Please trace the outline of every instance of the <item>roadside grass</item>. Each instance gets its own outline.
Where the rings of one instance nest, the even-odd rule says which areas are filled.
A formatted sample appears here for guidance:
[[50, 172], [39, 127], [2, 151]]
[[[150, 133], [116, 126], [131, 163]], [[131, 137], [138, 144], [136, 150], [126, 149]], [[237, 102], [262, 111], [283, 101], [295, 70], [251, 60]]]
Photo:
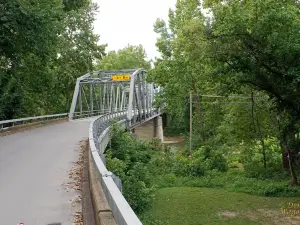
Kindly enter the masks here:
[[[257, 224], [276, 225], [280, 225], [284, 224], [295, 225], [300, 224], [300, 214], [296, 217], [290, 218], [282, 213], [281, 208], [288, 209], [289, 203], [300, 204], [300, 197], [266, 197], [250, 195], [245, 193], [240, 193], [232, 192], [228, 190], [213, 188], [181, 187], [172, 187], [170, 188], [161, 188], [156, 191], [156, 195], [151, 208], [140, 217], [144, 225], [214, 225], [218, 224], [227, 225], [253, 225]], [[299, 212], [300, 208], [295, 209]]]
[[177, 176], [171, 173], [169, 174], [164, 174], [154, 177], [155, 183], [158, 188], [177, 187], [192, 187], [215, 188], [222, 188], [229, 191], [236, 192], [240, 192], [255, 195], [269, 197], [295, 197], [300, 196], [300, 187], [293, 187], [289, 185], [289, 179], [277, 180], [268, 179], [262, 180], [254, 178], [247, 178], [242, 172], [234, 171], [229, 171], [225, 173], [221, 172], [213, 171], [208, 171], [204, 176], [196, 177], [189, 177]]

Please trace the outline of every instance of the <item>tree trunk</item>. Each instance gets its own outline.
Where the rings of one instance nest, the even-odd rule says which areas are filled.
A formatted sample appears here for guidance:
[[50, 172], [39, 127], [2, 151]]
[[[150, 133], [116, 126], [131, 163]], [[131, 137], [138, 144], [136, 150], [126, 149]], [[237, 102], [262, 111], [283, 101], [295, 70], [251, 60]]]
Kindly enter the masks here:
[[297, 186], [295, 185], [299, 185], [297, 178], [297, 176], [294, 169], [293, 162], [293, 157], [292, 153], [288, 148], [287, 152], [288, 150], [288, 157], [290, 172], [291, 172], [292, 182], [291, 184]]
[[262, 145], [262, 149], [263, 159], [264, 169], [268, 168], [267, 167], [266, 156], [266, 150], [264, 140], [262, 137], [261, 140], [260, 139]]
[[291, 149], [292, 149], [293, 144], [295, 141], [295, 123], [296, 123], [293, 119], [287, 127], [286, 126], [283, 132], [283, 143], [284, 149], [283, 149], [287, 154], [288, 161], [289, 167], [290, 172], [292, 180], [291, 181], [291, 185], [299, 185], [293, 163], [293, 157]]

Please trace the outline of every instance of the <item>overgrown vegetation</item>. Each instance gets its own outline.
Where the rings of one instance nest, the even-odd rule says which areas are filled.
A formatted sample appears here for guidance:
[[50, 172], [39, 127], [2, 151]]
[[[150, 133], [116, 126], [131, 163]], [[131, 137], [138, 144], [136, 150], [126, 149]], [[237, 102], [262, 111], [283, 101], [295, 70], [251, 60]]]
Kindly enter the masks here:
[[110, 148], [106, 150], [106, 158], [107, 168], [120, 178], [122, 180], [123, 188], [123, 194], [133, 209], [138, 213], [148, 208], [153, 197], [154, 185], [152, 178], [153, 171], [149, 170], [153, 159], [153, 151], [157, 151], [157, 147], [155, 145], [144, 142], [137, 141], [134, 136], [126, 132], [116, 123], [114, 123], [112, 131], [112, 138]]
[[113, 70], [134, 69], [143, 68], [147, 70], [149, 70], [151, 67], [150, 61], [146, 61], [146, 53], [142, 45], [135, 46], [129, 45], [127, 45], [127, 46], [120, 50], [116, 52], [117, 51], [111, 51], [102, 59], [97, 61], [96, 65], [96, 69], [101, 70]]
[[93, 59], [100, 58], [104, 55], [105, 46], [98, 44], [99, 37], [93, 33], [93, 23], [97, 7], [91, 0], [33, 0], [29, 1], [17, 0], [1, 1], [0, 10], [0, 33], [1, 37], [0, 46], [0, 120], [29, 116], [46, 114], [68, 112], [74, 89], [76, 78], [85, 74], [93, 69]]
[[248, 173], [255, 171], [254, 168], [245, 171], [241, 168], [233, 166], [234, 164], [230, 161], [242, 159], [242, 156], [229, 156], [220, 152], [220, 150], [210, 146], [203, 146], [197, 150], [191, 155], [184, 149], [173, 154], [170, 148], [161, 144], [157, 139], [147, 142], [137, 140], [135, 136], [124, 131], [117, 123], [113, 124], [111, 147], [106, 150], [107, 164], [108, 169], [118, 176], [122, 180], [123, 186], [123, 193], [125, 197], [134, 210], [140, 215], [150, 208], [152, 202], [155, 197], [155, 190], [162, 188], [173, 187], [183, 187], [222, 188], [234, 192], [241, 192], [249, 194], [268, 197], [283, 196], [300, 196], [300, 188], [289, 186], [286, 174], [275, 174], [273, 170], [263, 176], [258, 176]]
[[[299, 29], [300, 25], [299, 1], [255, 0], [246, 1], [234, 0], [223, 1], [215, 0], [205, 0], [202, 6], [198, 0], [178, 0], [174, 9], [169, 10], [169, 24], [158, 18], [153, 29], [159, 35], [156, 44], [162, 56], [156, 60], [154, 69], [150, 71], [150, 80], [162, 86], [161, 101], [167, 101], [165, 111], [170, 115], [169, 124], [166, 130], [168, 134], [188, 133], [190, 129], [189, 123], [190, 119], [189, 110], [190, 106], [189, 95], [192, 94], [193, 124], [192, 140], [193, 154], [198, 154], [200, 149], [212, 149], [230, 160], [230, 166], [242, 167], [247, 177], [266, 178], [290, 176], [291, 184], [297, 186], [298, 182], [297, 176], [300, 168], [300, 132], [299, 128], [300, 116], [300, 88], [299, 81], [300, 63], [299, 59], [300, 41]], [[198, 166], [192, 173], [197, 173], [201, 174], [203, 169]], [[233, 160], [230, 156], [239, 156], [238, 161]]]

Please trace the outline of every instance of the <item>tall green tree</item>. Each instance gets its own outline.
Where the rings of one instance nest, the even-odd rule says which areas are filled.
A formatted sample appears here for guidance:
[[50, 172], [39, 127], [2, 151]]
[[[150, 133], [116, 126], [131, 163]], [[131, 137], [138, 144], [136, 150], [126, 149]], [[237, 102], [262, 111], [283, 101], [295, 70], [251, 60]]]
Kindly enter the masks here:
[[[265, 141], [270, 135], [280, 140], [282, 152], [287, 153], [288, 157], [293, 185], [297, 183], [297, 177], [293, 166], [296, 159], [293, 155], [299, 151], [299, 107], [300, 103], [299, 86], [299, 25], [299, 5], [297, 1], [257, 0], [242, 1], [236, 0], [221, 1], [217, 0], [209, 0], [203, 1], [212, 14], [207, 18], [201, 11], [200, 3], [196, 0], [178, 0], [175, 10], [169, 10], [169, 26], [165, 21], [157, 19], [153, 29], [159, 36], [156, 44], [162, 56], [155, 63], [155, 68], [149, 73], [152, 80], [164, 87], [163, 97], [167, 104], [166, 110], [180, 120], [188, 121], [189, 117], [187, 112], [188, 106], [187, 97], [191, 92], [198, 97], [193, 104], [195, 127], [194, 133], [200, 137], [200, 146], [210, 139], [216, 141], [221, 140], [233, 149], [235, 145], [246, 141], [250, 144], [259, 143], [263, 146]], [[230, 105], [223, 104], [216, 98], [207, 98], [206, 95], [215, 96], [242, 95], [247, 97], [251, 106], [251, 92], [257, 93], [264, 101], [259, 104], [260, 108], [245, 107], [232, 104], [230, 98], [226, 98]], [[263, 149], [264, 167], [268, 167]], [[228, 138], [227, 134], [232, 134], [233, 138]]]
[[77, 1], [71, 0], [32, 0], [28, 1], [20, 0], [12, 0], [1, 3], [0, 8], [0, 114], [0, 120], [5, 119], [9, 119], [22, 116], [30, 116], [48, 113], [65, 112], [68, 110], [70, 99], [76, 78], [92, 69], [94, 58], [100, 58], [104, 53], [104, 47], [97, 44], [99, 37], [93, 33], [93, 29], [92, 25], [97, 7], [89, 0], [81, 0]]
[[60, 92], [61, 103], [58, 107], [56, 103], [58, 95], [57, 97], [53, 92], [54, 99], [48, 102], [54, 106], [60, 108], [60, 111], [68, 111], [70, 106], [75, 85], [75, 80], [79, 77], [94, 70], [94, 61], [102, 58], [105, 54], [105, 49], [106, 45], [99, 45], [99, 36], [93, 33], [93, 23], [95, 19], [95, 15], [98, 10], [98, 6], [90, 1], [86, 1], [85, 7], [78, 8], [76, 4], [76, 10], [67, 11], [64, 20], [64, 30], [59, 38], [58, 53], [57, 51], [58, 56], [55, 60], [54, 64], [56, 67], [55, 73], [59, 74], [56, 80], [55, 87], [51, 90]]
[[233, 79], [239, 83], [248, 85], [267, 94], [274, 103], [279, 113], [286, 117], [282, 120], [281, 138], [281, 144], [284, 152], [287, 152], [292, 176], [292, 183], [297, 185], [297, 177], [292, 165], [293, 163], [293, 150], [299, 151], [299, 145], [295, 148], [295, 143], [300, 142], [294, 138], [299, 131], [300, 113], [300, 84], [299, 86], [300, 68], [299, 54], [300, 46], [300, 37], [299, 33], [300, 23], [299, 5], [298, 1], [256, 0], [244, 1], [232, 0], [227, 2], [219, 1], [207, 1], [213, 13], [213, 21], [209, 28], [210, 32], [207, 36], [210, 41], [211, 58], [215, 58], [220, 70], [218, 74], [222, 74], [227, 82]]
[[115, 51], [111, 51], [101, 60], [97, 62], [96, 67], [99, 70], [113, 70], [130, 69], [143, 68], [149, 70], [151, 67], [151, 62], [146, 59], [147, 57], [146, 53], [142, 45], [136, 46], [129, 45], [124, 48], [116, 52]]
[[207, 43], [204, 34], [206, 29], [205, 24], [205, 18], [202, 14], [200, 8], [200, 4], [198, 0], [184, 0], [178, 1], [174, 10], [169, 9], [169, 27], [165, 21], [158, 19], [154, 26], [154, 30], [159, 36], [156, 45], [162, 57], [155, 62], [155, 69], [150, 72], [150, 78], [157, 83], [164, 87], [164, 94], [163, 99], [167, 101], [167, 110], [174, 119], [172, 123], [178, 123], [183, 124], [185, 131], [188, 127], [187, 118], [189, 106], [188, 98], [191, 92], [195, 96], [194, 107], [195, 116], [194, 118], [195, 124], [194, 128], [198, 130], [197, 135], [200, 140], [204, 140], [205, 136], [202, 123], [203, 111], [201, 107], [201, 100], [200, 95], [205, 94], [213, 94], [217, 92], [218, 86], [218, 82], [213, 83], [208, 75], [211, 68], [206, 55]]
[[[48, 59], [55, 57], [56, 50], [56, 46], [58, 42], [58, 33], [60, 33], [62, 27], [60, 22], [63, 11], [60, 2], [56, 0], [48, 1], [23, 1], [13, 0], [2, 3], [0, 7], [1, 12], [0, 23], [0, 78], [0, 119], [13, 118], [16, 115], [22, 115], [24, 110], [24, 96], [28, 94], [26, 90], [30, 89], [39, 91], [43, 84], [47, 82], [47, 76], [37, 76], [33, 75], [45, 70]], [[38, 80], [34, 81], [35, 77]]]

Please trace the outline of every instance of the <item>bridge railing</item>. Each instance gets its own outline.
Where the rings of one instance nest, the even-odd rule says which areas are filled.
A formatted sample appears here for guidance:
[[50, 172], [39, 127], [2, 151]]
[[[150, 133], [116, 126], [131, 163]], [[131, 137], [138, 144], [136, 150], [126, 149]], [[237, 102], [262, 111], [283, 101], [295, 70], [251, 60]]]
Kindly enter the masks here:
[[122, 111], [112, 114], [103, 115], [98, 118], [91, 123], [89, 133], [89, 143], [90, 149], [92, 156], [93, 162], [98, 171], [101, 182], [102, 189], [106, 197], [108, 203], [111, 209], [115, 220], [118, 225], [132, 225], [130, 224], [140, 225], [142, 224], [120, 191], [120, 187], [115, 183], [114, 179], [114, 175], [106, 168], [104, 152], [110, 140], [110, 123], [114, 120], [118, 120], [121, 125], [125, 127], [126, 121], [127, 112]]
[[29, 117], [16, 119], [6, 120], [0, 121], [0, 131], [2, 131], [15, 126], [20, 125], [37, 122], [48, 120], [50, 120], [62, 118], [66, 118], [68, 117], [68, 113], [64, 113], [60, 114], [46, 115], [41, 116]]
[[121, 192], [121, 186], [116, 176], [106, 168], [105, 150], [109, 143], [111, 137], [110, 132], [111, 128], [110, 121], [116, 120], [125, 129], [129, 123], [133, 126], [151, 119], [159, 115], [161, 111], [152, 109], [151, 111], [145, 112], [145, 116], [141, 121], [139, 117], [138, 119], [138, 114], [133, 111], [132, 116], [130, 123], [127, 119], [128, 111], [123, 111], [105, 115], [100, 116], [91, 123], [89, 131], [89, 144], [92, 157], [95, 168], [97, 168], [101, 182], [102, 187], [107, 200], [117, 224], [120, 225], [138, 225], [142, 224], [124, 197]]
[[[113, 110], [111, 111], [108, 109], [102, 109], [100, 110], [87, 111], [75, 112], [73, 114], [73, 119], [77, 119], [89, 117], [99, 116], [107, 114], [112, 114], [118, 112], [117, 110]], [[124, 106], [123, 111], [126, 111], [127, 109], [127, 107], [125, 107]]]

